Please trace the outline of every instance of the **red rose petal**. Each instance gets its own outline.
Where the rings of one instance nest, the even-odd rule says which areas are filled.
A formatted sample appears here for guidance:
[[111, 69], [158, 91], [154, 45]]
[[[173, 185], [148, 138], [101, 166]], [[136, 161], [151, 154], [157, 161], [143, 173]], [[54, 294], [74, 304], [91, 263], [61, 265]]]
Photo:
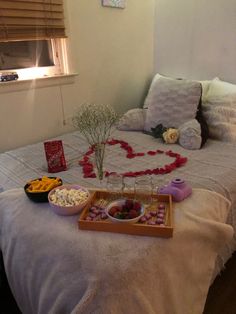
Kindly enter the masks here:
[[[165, 174], [170, 172], [183, 165], [187, 162], [187, 158], [181, 156], [180, 154], [172, 152], [171, 150], [165, 152], [161, 150], [157, 149], [156, 151], [148, 151], [147, 154], [151, 156], [155, 156], [157, 154], [161, 154], [165, 153], [169, 157], [175, 158], [175, 161], [160, 168], [141, 170], [143, 171], [129, 171], [122, 174], [125, 177], [135, 177], [145, 175], [150, 175], [155, 174], [153, 175]], [[84, 155], [82, 159], [79, 161], [79, 165], [82, 166], [82, 170], [85, 178], [94, 178], [97, 176], [94, 172], [94, 167], [90, 160], [91, 155], [94, 153], [95, 145], [92, 145], [89, 149]], [[119, 144], [121, 148], [127, 152], [126, 158], [131, 159], [138, 157], [145, 156], [145, 153], [141, 152], [135, 153], [132, 147], [126, 142], [122, 140], [111, 139], [106, 142], [106, 144], [111, 145], [115, 145]], [[106, 171], [105, 174], [106, 177], [110, 175], [113, 172]]]
[[148, 155], [152, 155], [153, 156], [157, 154], [157, 152], [155, 151], [148, 151], [147, 153]]

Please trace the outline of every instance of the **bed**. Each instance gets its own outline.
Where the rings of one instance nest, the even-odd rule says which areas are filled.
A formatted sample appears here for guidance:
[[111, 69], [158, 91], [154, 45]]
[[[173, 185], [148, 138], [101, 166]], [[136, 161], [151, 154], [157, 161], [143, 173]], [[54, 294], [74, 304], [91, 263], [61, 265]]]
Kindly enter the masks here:
[[[8, 281], [17, 303], [23, 313], [110, 313], [114, 314], [127, 313], [181, 313], [202, 313], [209, 287], [214, 279], [236, 248], [234, 233], [236, 228], [236, 147], [234, 143], [209, 139], [201, 149], [188, 150], [177, 144], [168, 145], [150, 135], [137, 131], [126, 131], [114, 129], [111, 136], [116, 142], [123, 141], [129, 144], [136, 153], [141, 151], [144, 155], [129, 159], [120, 145], [107, 145], [104, 169], [124, 174], [160, 168], [174, 160], [165, 152], [171, 151], [187, 158], [187, 162], [169, 173], [152, 175], [154, 186], [163, 186], [176, 177], [185, 179], [193, 188], [192, 196], [179, 203], [174, 203], [174, 231], [173, 238], [166, 239], [91, 231], [79, 230], [77, 224], [78, 216], [64, 217], [55, 215], [47, 204], [36, 204], [27, 199], [23, 189], [24, 184], [30, 179], [48, 175], [43, 142], [23, 147], [0, 154], [0, 183], [3, 191], [0, 195], [0, 244]], [[68, 169], [56, 174], [66, 183], [78, 183], [89, 188], [96, 188], [100, 184], [96, 178], [85, 178], [79, 162], [89, 149], [87, 143], [77, 131], [54, 138], [62, 140]], [[125, 175], [126, 188], [133, 187], [134, 176]], [[163, 154], [151, 154], [155, 150], [161, 150]]]

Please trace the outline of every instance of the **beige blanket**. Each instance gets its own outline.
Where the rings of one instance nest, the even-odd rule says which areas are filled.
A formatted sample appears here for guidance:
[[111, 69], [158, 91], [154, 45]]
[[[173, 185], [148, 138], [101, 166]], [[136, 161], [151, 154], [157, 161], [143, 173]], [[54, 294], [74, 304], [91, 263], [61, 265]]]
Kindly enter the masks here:
[[78, 216], [70, 217], [63, 217], [55, 215], [51, 210], [48, 204], [36, 204], [29, 201], [26, 197], [22, 188], [0, 193], [0, 243], [9, 282], [17, 302], [23, 313], [28, 314], [65, 314], [69, 313], [96, 314], [200, 314], [203, 310], [215, 263], [215, 260], [221, 249], [229, 243], [233, 235], [233, 228], [225, 223], [230, 206], [230, 202], [217, 193], [199, 189], [194, 190], [192, 196], [180, 203], [176, 203], [174, 207], [174, 214], [175, 226], [173, 238], [167, 239], [78, 230], [77, 225]]

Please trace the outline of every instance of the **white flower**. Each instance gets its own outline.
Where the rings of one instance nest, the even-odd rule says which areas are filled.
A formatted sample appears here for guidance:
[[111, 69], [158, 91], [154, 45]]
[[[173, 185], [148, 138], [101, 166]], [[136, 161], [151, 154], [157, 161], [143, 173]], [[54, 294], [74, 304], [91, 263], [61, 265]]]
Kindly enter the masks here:
[[179, 131], [178, 129], [170, 128], [168, 129], [162, 134], [164, 135], [162, 135], [165, 142], [165, 143], [169, 144], [173, 144], [177, 142], [179, 137]]
[[101, 105], [95, 104], [82, 104], [78, 109], [75, 115], [72, 119], [74, 125], [84, 136], [87, 140], [90, 145], [105, 143], [109, 136], [112, 126], [117, 122], [118, 118], [116, 113], [111, 106], [102, 104]]
[[94, 104], [85, 104], [81, 105], [72, 120], [74, 125], [81, 133], [86, 139], [95, 152], [95, 161], [96, 167], [98, 171], [98, 175], [99, 179], [103, 179], [103, 168], [105, 149], [105, 145], [110, 135], [111, 130], [113, 125], [117, 122], [118, 116], [112, 107], [108, 105], [100, 104], [102, 105]]

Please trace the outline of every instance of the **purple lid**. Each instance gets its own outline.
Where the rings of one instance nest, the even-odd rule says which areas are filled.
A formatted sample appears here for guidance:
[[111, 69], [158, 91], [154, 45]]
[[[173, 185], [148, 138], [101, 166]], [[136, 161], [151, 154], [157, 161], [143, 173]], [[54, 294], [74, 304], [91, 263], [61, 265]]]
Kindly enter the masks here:
[[172, 180], [172, 183], [175, 184], [183, 184], [185, 181], [184, 180], [179, 178], [176, 178]]

